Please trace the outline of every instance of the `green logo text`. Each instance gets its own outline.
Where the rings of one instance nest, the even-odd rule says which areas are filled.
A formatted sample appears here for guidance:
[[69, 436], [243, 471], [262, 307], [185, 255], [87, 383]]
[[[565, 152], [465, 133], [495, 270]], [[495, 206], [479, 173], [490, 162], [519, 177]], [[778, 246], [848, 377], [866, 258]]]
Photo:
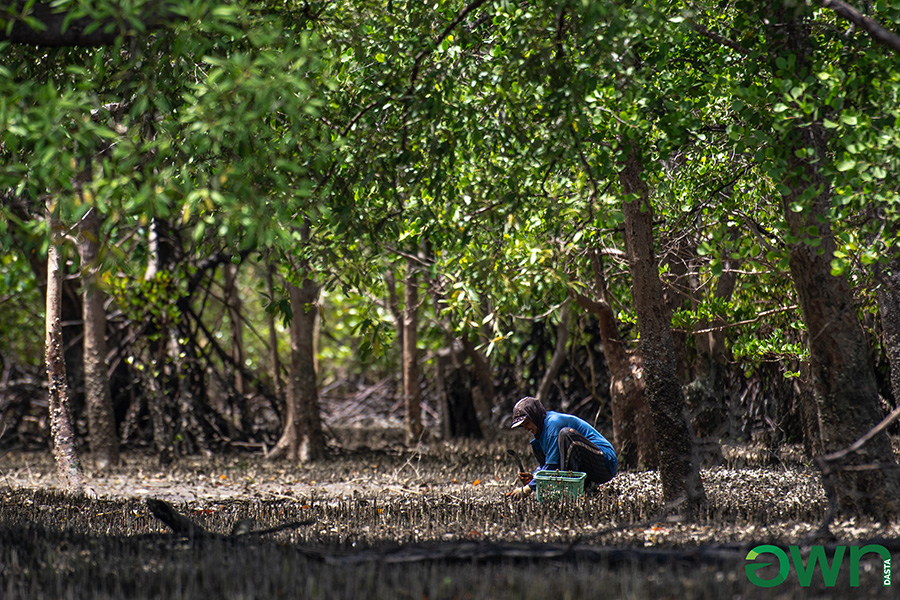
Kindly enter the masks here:
[[[849, 547], [850, 567], [850, 586], [859, 587], [859, 571], [861, 558], [868, 553], [875, 553], [882, 558], [882, 586], [891, 586], [891, 555], [884, 546], [877, 544], [870, 544], [861, 547], [855, 546], [836, 546], [830, 564], [825, 548], [821, 546], [811, 546], [808, 559], [805, 563], [798, 546], [789, 546], [789, 553], [775, 545], [760, 545], [753, 548], [746, 557], [746, 561], [754, 561], [745, 565], [745, 571], [749, 580], [755, 585], [766, 588], [778, 586], [788, 579], [792, 562], [801, 587], [810, 587], [818, 563], [825, 587], [834, 587], [843, 561]], [[777, 563], [778, 567], [778, 574], [767, 579], [762, 577], [758, 571]]]

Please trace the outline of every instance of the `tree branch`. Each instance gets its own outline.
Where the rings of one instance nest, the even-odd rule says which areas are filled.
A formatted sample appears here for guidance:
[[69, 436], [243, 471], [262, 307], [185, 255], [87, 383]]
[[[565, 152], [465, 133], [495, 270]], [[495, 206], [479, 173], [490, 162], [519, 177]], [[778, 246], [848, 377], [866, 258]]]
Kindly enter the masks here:
[[472, 12], [487, 2], [487, 0], [475, 0], [460, 11], [455, 19], [449, 24], [445, 28], [433, 41], [432, 46], [422, 50], [416, 55], [410, 77], [409, 82], [409, 86], [406, 95], [411, 93], [415, 85], [421, 66], [421, 64], [425, 57], [432, 52], [434, 48], [438, 47], [460, 22], [461, 22]]
[[[49, 2], [36, 2], [28, 8], [26, 2], [17, 0], [0, 12], [0, 41], [10, 41], [17, 44], [45, 47], [97, 47], [111, 44], [119, 37], [136, 33], [135, 29], [129, 26], [127, 21], [115, 20], [112, 15], [99, 21], [95, 17], [87, 16], [72, 19], [68, 11], [59, 11]], [[172, 16], [166, 10], [165, 15], [158, 13], [142, 20], [144, 29], [148, 30], [161, 26], [165, 18]]]
[[609, 307], [608, 303], [604, 300], [597, 301], [571, 288], [569, 290], [569, 294], [579, 306], [590, 313], [597, 315]]
[[879, 23], [873, 19], [864, 15], [851, 6], [839, 0], [821, 0], [821, 5], [833, 11], [839, 16], [851, 22], [865, 31], [877, 42], [891, 49], [900, 55], [900, 36], [886, 29]]
[[848, 470], [898, 468], [896, 463], [869, 465], [841, 466], [837, 464], [849, 455], [857, 451], [875, 436], [883, 431], [892, 423], [900, 417], [900, 407], [897, 407], [878, 424], [847, 448], [827, 454], [814, 457], [814, 461], [821, 473], [827, 500], [827, 508], [816, 534], [820, 536], [827, 534], [831, 523], [837, 512], [837, 495], [835, 482], [832, 477], [835, 471]]
[[678, 328], [673, 328], [674, 331], [696, 335], [718, 331], [741, 326], [758, 322], [763, 318], [770, 315], [794, 310], [798, 308], [798, 305], [790, 305], [792, 306], [782, 307], [760, 312], [754, 318], [732, 323], [726, 323], [722, 325], [695, 330], [689, 330]]
[[730, 48], [744, 55], [749, 55], [751, 54], [749, 50], [738, 43], [730, 39], [710, 31], [695, 21], [689, 20], [690, 25], [693, 30], [702, 36], [707, 38], [716, 43]]

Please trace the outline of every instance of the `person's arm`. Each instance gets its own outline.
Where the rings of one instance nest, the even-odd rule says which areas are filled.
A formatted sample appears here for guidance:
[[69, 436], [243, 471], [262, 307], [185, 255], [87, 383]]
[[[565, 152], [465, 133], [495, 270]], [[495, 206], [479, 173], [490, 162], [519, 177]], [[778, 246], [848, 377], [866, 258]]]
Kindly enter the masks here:
[[527, 472], [519, 472], [519, 478], [522, 486], [515, 489], [507, 494], [507, 496], [517, 500], [522, 500], [536, 491], [536, 482], [533, 476], [543, 468], [539, 466], [529, 476]]
[[536, 481], [534, 477], [539, 471], [551, 470], [555, 470], [559, 468], [558, 461], [558, 449], [555, 444], [551, 444], [551, 448], [555, 448], [556, 462], [551, 461], [540, 445], [540, 441], [536, 438], [531, 441], [532, 446], [537, 449], [536, 455], [543, 455], [546, 457], [543, 464], [534, 469], [532, 473], [532, 480], [528, 484], [532, 489], [533, 491], [536, 490]]

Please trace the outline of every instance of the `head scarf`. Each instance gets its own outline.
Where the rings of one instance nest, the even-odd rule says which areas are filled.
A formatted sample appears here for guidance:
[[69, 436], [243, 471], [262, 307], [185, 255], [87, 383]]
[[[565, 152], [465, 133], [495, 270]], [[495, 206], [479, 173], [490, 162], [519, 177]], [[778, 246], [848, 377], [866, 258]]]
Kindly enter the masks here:
[[539, 400], [534, 397], [524, 397], [515, 404], [512, 415], [512, 427], [518, 427], [524, 422], [526, 418], [537, 426], [537, 435], [540, 436], [547, 411]]

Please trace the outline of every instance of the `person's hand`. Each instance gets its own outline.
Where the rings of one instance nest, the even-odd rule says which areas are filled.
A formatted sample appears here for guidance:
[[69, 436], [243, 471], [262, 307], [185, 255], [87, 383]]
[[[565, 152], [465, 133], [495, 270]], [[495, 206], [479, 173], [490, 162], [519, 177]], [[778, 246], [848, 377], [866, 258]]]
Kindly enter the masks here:
[[533, 491], [531, 487], [527, 485], [515, 489], [506, 495], [513, 499], [519, 500], [523, 499], [532, 493]]
[[527, 485], [531, 482], [532, 478], [532, 474], [528, 472], [522, 472], [518, 473], [518, 478], [522, 485]]

